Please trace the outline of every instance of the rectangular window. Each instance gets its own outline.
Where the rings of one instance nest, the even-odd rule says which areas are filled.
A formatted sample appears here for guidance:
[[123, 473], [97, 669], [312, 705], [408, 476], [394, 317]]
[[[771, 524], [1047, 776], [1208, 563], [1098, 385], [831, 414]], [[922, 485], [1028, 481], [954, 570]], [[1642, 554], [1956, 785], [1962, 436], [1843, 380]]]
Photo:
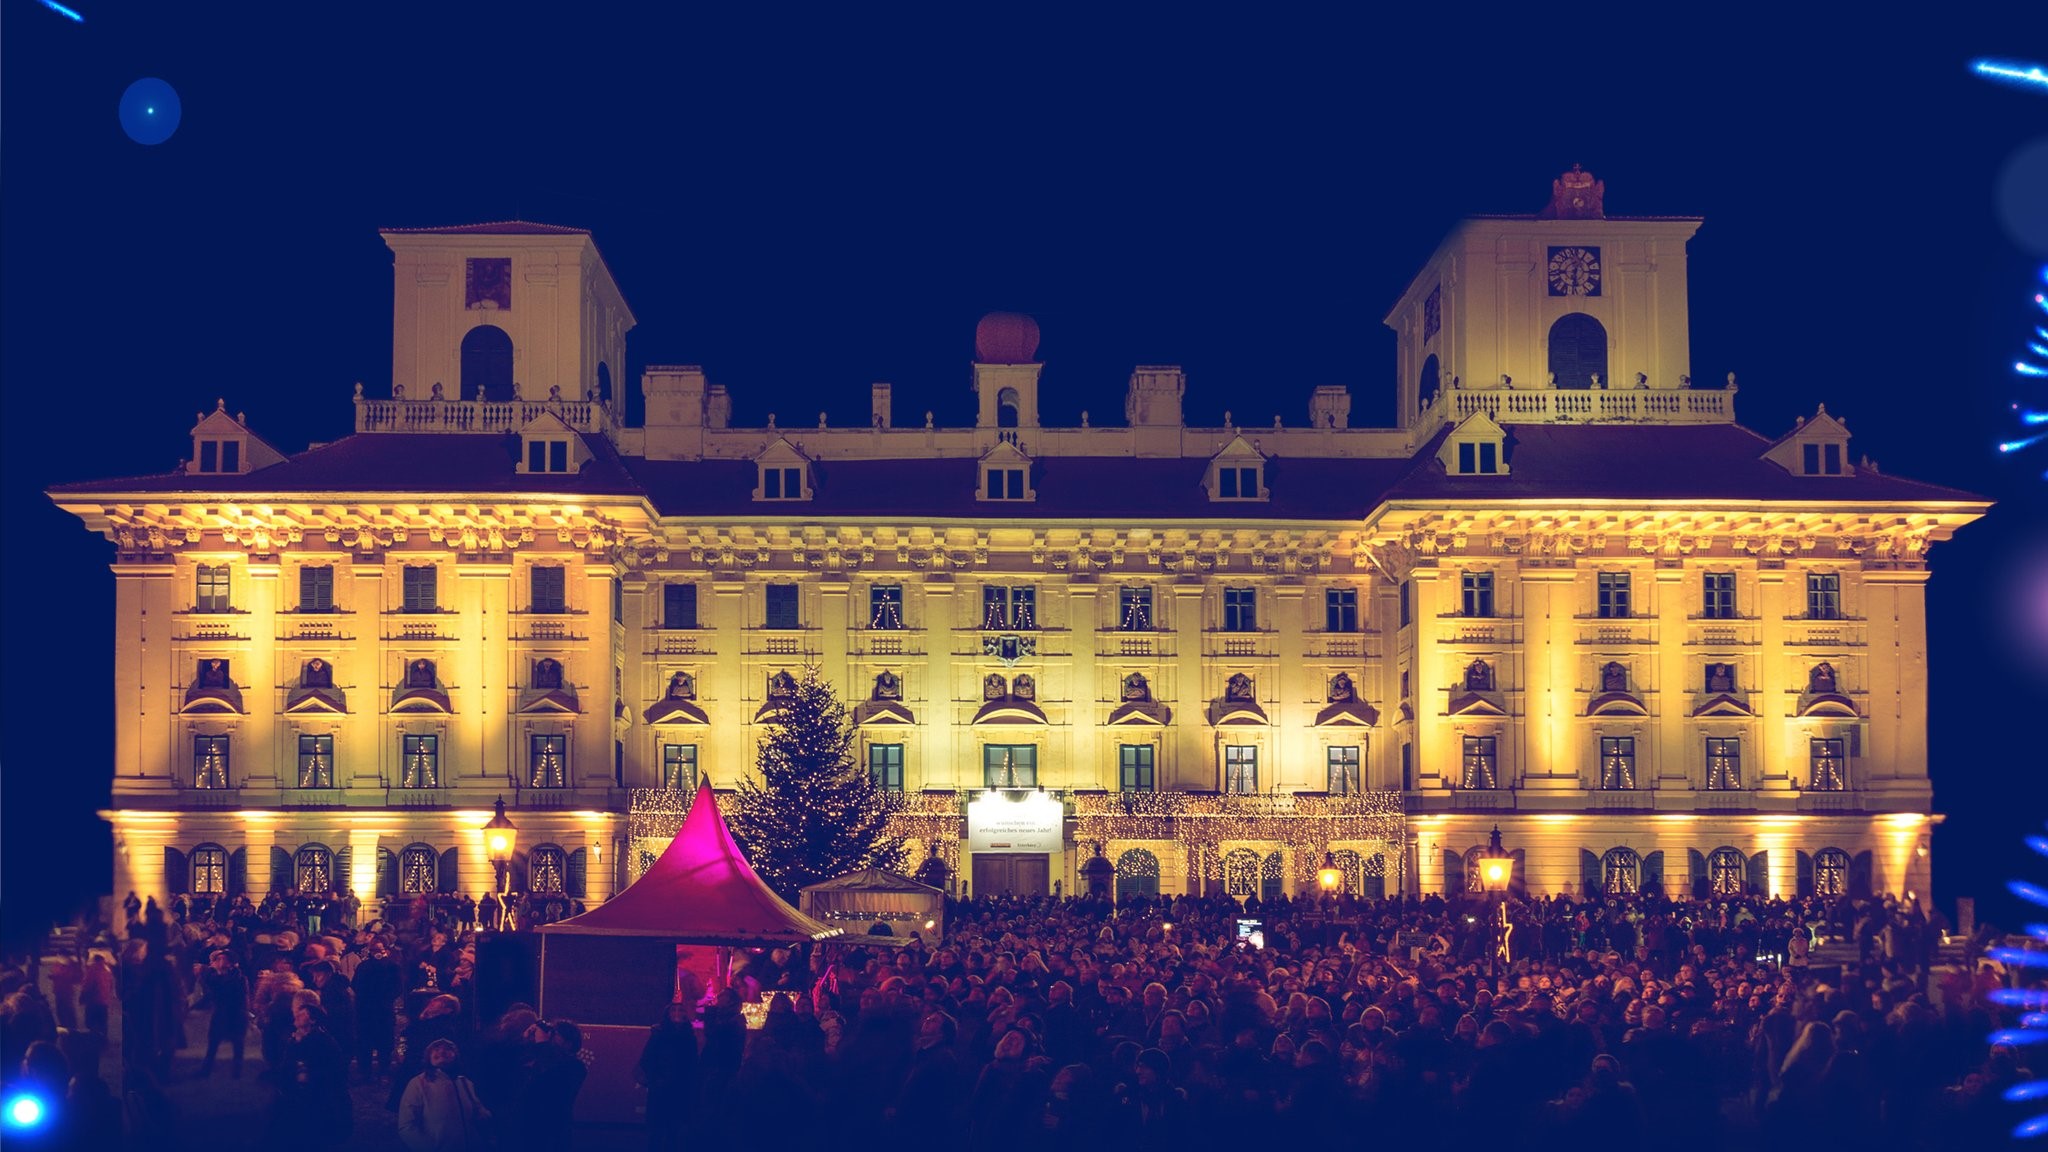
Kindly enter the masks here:
[[1707, 789], [1712, 790], [1738, 790], [1742, 788], [1740, 760], [1740, 740], [1732, 738], [1706, 738]]
[[662, 749], [662, 788], [680, 791], [695, 791], [698, 782], [697, 761], [697, 746], [693, 744], [663, 744]]
[[566, 735], [536, 735], [530, 736], [528, 786], [535, 788], [563, 788], [568, 786], [566, 766]]
[[868, 762], [870, 774], [876, 788], [888, 792], [902, 792], [904, 788], [904, 746], [900, 744], [871, 744], [868, 749]]
[[982, 626], [983, 630], [1033, 630], [1037, 628], [1035, 608], [1035, 586], [1016, 586], [984, 585], [984, 613]]
[[1035, 788], [1037, 784], [1036, 763], [1036, 747], [1032, 745], [984, 745], [984, 784], [990, 788]]
[[199, 472], [204, 473], [214, 473], [219, 471], [219, 455], [218, 450], [219, 442], [209, 440], [199, 442]]
[[1257, 499], [1259, 495], [1259, 469], [1255, 467], [1219, 467], [1218, 472], [1218, 496], [1223, 499]]
[[1842, 791], [1846, 789], [1845, 741], [1840, 738], [1813, 738], [1811, 742], [1811, 765], [1810, 788], [1816, 791]]
[[299, 788], [334, 788], [333, 736], [328, 734], [316, 735], [302, 734], [298, 738]]
[[1498, 789], [1497, 760], [1497, 737], [1467, 735], [1462, 738], [1462, 760], [1461, 789]]
[[1600, 572], [1598, 578], [1597, 616], [1601, 618], [1628, 618], [1631, 614], [1630, 600], [1631, 584], [1630, 574], [1625, 572]]
[[801, 627], [799, 611], [799, 586], [794, 584], [769, 584], [764, 589], [766, 600], [765, 627], [772, 629], [795, 629]]
[[902, 586], [895, 584], [879, 584], [870, 586], [870, 613], [869, 628], [881, 630], [900, 630], [904, 628]]
[[1256, 590], [1251, 588], [1226, 588], [1223, 592], [1224, 620], [1223, 630], [1235, 632], [1250, 632], [1257, 631]]
[[1803, 446], [1802, 459], [1804, 473], [1808, 475], [1815, 475], [1820, 474], [1820, 445], [1810, 443]]
[[663, 586], [663, 609], [662, 626], [667, 629], [697, 629], [697, 589], [694, 584], [682, 583], [668, 583]]
[[225, 789], [231, 787], [229, 737], [225, 735], [199, 735], [194, 737], [193, 766], [193, 787], [200, 789]]
[[217, 613], [230, 611], [230, 569], [228, 565], [199, 565], [197, 572], [197, 586], [196, 611]]
[[793, 500], [802, 498], [802, 472], [800, 467], [770, 467], [762, 469], [763, 499], [786, 499]]
[[541, 473], [546, 471], [546, 445], [544, 441], [536, 440], [530, 440], [527, 444], [527, 472], [532, 473]]
[[402, 607], [405, 612], [433, 612], [438, 610], [437, 585], [437, 568], [432, 565], [408, 565], [402, 569]]
[[1252, 794], [1258, 792], [1258, 747], [1248, 745], [1226, 745], [1224, 749], [1224, 789], [1225, 793]]
[[1125, 631], [1148, 631], [1153, 629], [1153, 590], [1149, 587], [1124, 586], [1119, 591], [1119, 629]]
[[1155, 790], [1155, 746], [1150, 744], [1122, 744], [1119, 749], [1119, 780], [1120, 790], [1126, 792], [1150, 792]]
[[1705, 573], [1703, 579], [1703, 617], [1711, 619], [1732, 619], [1736, 617], [1735, 578], [1734, 573]]
[[565, 473], [569, 471], [568, 450], [568, 442], [560, 440], [548, 441], [549, 461], [548, 471], [556, 473]]
[[1361, 750], [1359, 746], [1329, 746], [1326, 757], [1327, 777], [1326, 791], [1331, 795], [1353, 795], [1362, 791], [1361, 767]]
[[1808, 618], [1822, 620], [1837, 620], [1842, 618], [1840, 579], [1839, 573], [1809, 573], [1807, 577]]
[[1458, 472], [1462, 474], [1471, 474], [1476, 472], [1476, 444], [1468, 442], [1458, 444]]
[[1398, 587], [1398, 618], [1399, 626], [1405, 627], [1411, 623], [1411, 583], [1403, 581]]
[[531, 611], [538, 613], [560, 613], [566, 611], [566, 569], [561, 566], [535, 566], [530, 571]]
[[[1843, 472], [1842, 459], [1842, 447], [1838, 444], [1828, 444], [1823, 446], [1823, 472], [1828, 475], [1839, 475]], [[227, 470], [234, 470], [231, 465]]]
[[1490, 441], [1479, 443], [1479, 474], [1497, 474], [1497, 461], [1498, 445]]
[[986, 498], [990, 500], [1021, 500], [1025, 498], [1024, 469], [1005, 469], [991, 468], [986, 471]]
[[332, 611], [334, 607], [334, 568], [328, 565], [310, 565], [299, 568], [299, 610], [303, 612], [321, 612]]
[[1349, 633], [1358, 631], [1358, 613], [1357, 590], [1349, 588], [1326, 590], [1326, 631], [1337, 633]]
[[1402, 790], [1407, 791], [1414, 791], [1413, 744], [1404, 742], [1401, 747], [1401, 758]]
[[434, 735], [408, 735], [401, 737], [401, 788], [440, 788], [438, 765], [438, 737]]
[[1635, 743], [1633, 737], [1602, 737], [1600, 741], [1600, 788], [1604, 790], [1631, 790], [1636, 787], [1635, 760]]
[[1463, 616], [1479, 618], [1488, 618], [1494, 616], [1494, 575], [1490, 572], [1465, 572], [1462, 578], [1462, 598]]

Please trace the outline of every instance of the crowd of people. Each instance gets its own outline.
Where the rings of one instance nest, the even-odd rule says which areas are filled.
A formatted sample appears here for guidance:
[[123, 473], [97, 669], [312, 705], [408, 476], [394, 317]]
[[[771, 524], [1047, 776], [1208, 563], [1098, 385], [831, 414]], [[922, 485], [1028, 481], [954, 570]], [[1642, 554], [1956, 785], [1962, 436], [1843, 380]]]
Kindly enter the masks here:
[[[767, 1134], [799, 1143], [860, 1133], [918, 1140], [960, 1135], [996, 1151], [1160, 1138], [1218, 1144], [1356, 1131], [1431, 1147], [1490, 1137], [1643, 1141], [1690, 1149], [1883, 1139], [1891, 1146], [1947, 1147], [2004, 1137], [2016, 1120], [2004, 1091], [2031, 1077], [2022, 1051], [1985, 1040], [2008, 1019], [1986, 996], [2009, 979], [1974, 951], [1962, 965], [1932, 965], [1940, 935], [1913, 906], [1886, 900], [1515, 899], [1502, 906], [1442, 899], [1241, 902], [1226, 896], [1126, 900], [978, 898], [949, 905], [944, 940], [860, 938], [748, 955], [728, 988], [691, 989], [661, 1011], [633, 1068], [595, 1063], [575, 1022], [542, 1019], [524, 1002], [485, 1018], [477, 987], [476, 922], [445, 901], [417, 900], [359, 926], [331, 904], [316, 926], [283, 895], [255, 904], [140, 910], [111, 948], [43, 959], [47, 994], [22, 964], [0, 968], [0, 1070], [63, 1104], [62, 1144], [111, 1148], [123, 1129], [165, 1148], [175, 1122], [165, 1092], [177, 1051], [201, 1057], [191, 1075], [241, 1077], [252, 1062], [272, 1097], [266, 1139], [330, 1148], [351, 1138], [350, 1085], [376, 1084], [408, 1149], [570, 1149], [573, 1105], [588, 1076], [644, 1085], [648, 1142], [654, 1151]], [[120, 1083], [98, 1075], [111, 1005], [121, 1007]], [[1822, 939], [1853, 944], [1849, 964], [1820, 965]], [[765, 1022], [750, 1032], [741, 1005], [766, 996]]]

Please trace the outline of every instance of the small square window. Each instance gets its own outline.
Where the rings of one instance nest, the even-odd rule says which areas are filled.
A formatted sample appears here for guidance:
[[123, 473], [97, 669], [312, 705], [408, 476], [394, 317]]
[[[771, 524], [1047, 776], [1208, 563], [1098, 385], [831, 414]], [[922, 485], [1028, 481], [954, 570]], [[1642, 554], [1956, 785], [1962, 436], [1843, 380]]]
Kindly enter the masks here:
[[1020, 468], [989, 468], [986, 473], [986, 500], [1025, 500], [1025, 470]]
[[773, 500], [796, 500], [802, 498], [802, 471], [800, 467], [763, 467], [762, 472], [762, 498]]
[[1254, 500], [1260, 498], [1259, 467], [1230, 467], [1218, 468], [1218, 498], [1223, 499], [1239, 499]]

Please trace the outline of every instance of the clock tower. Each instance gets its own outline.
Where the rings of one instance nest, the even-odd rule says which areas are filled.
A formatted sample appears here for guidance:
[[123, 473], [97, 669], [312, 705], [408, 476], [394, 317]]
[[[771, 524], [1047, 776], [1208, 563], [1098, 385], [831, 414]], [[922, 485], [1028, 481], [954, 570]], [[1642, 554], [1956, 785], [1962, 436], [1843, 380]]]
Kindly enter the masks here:
[[1604, 183], [1576, 166], [1553, 182], [1551, 202], [1532, 216], [1476, 216], [1461, 222], [1439, 246], [1384, 321], [1397, 332], [1399, 423], [1403, 428], [1434, 427], [1433, 412], [1447, 390], [1672, 390], [1690, 386], [1685, 245], [1701, 223], [1696, 217], [1619, 217], [1604, 213]]

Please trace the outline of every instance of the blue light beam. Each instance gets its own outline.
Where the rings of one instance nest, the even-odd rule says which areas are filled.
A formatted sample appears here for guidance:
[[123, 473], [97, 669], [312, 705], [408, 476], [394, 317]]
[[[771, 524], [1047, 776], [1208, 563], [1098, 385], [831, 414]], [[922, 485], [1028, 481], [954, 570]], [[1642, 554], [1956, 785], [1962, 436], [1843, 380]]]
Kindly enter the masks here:
[[1987, 60], [1972, 61], [1972, 71], [1988, 79], [2018, 87], [2036, 87], [2048, 92], [2048, 73], [2039, 65], [2028, 65]]
[[40, 0], [45, 7], [75, 22], [84, 23], [84, 18], [80, 13], [53, 0]]

